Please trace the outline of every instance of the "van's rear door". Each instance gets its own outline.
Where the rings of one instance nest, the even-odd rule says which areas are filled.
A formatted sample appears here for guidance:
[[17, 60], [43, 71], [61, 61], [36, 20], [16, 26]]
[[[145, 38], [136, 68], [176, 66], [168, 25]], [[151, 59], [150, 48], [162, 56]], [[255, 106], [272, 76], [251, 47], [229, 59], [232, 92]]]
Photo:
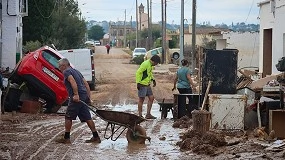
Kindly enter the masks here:
[[73, 49], [69, 50], [62, 50], [57, 52], [61, 53], [65, 58], [67, 58], [72, 65], [79, 71], [81, 72], [81, 73], [89, 84], [91, 84], [90, 86], [91, 90], [93, 88], [92, 85], [95, 85], [95, 74], [93, 70], [94, 70], [94, 64], [92, 64], [93, 58], [92, 51], [91, 53], [90, 49]]

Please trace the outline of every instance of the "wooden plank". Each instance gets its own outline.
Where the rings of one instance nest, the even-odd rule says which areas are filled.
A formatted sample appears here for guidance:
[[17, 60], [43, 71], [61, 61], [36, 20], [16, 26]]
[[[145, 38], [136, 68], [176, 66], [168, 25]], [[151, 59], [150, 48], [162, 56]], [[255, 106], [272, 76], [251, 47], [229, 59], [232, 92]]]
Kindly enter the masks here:
[[285, 138], [285, 128], [284, 124], [285, 118], [285, 110], [281, 110], [282, 109], [278, 110], [269, 110], [269, 131], [270, 131], [274, 130], [275, 132], [275, 136], [278, 138]]

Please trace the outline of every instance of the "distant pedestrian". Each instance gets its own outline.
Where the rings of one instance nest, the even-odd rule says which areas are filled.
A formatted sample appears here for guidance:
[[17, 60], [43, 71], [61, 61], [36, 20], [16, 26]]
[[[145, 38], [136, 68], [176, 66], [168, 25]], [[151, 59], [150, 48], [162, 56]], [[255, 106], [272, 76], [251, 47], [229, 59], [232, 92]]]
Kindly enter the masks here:
[[142, 109], [144, 101], [146, 96], [148, 97], [147, 110], [147, 112], [145, 118], [148, 119], [155, 119], [157, 118], [152, 115], [151, 114], [151, 110], [154, 99], [154, 98], [151, 86], [150, 85], [152, 81], [154, 87], [156, 86], [156, 82], [153, 76], [152, 69], [153, 71], [153, 66], [158, 65], [156, 64], [160, 63], [160, 57], [157, 55], [155, 55], [151, 57], [151, 59], [145, 61], [141, 64], [139, 68], [136, 72], [136, 80], [138, 92], [139, 101], [138, 104], [138, 113], [142, 118]]
[[109, 54], [109, 53], [111, 46], [108, 44], [105, 46], [107, 50], [107, 54]]
[[64, 77], [64, 82], [68, 92], [70, 98], [69, 101], [65, 116], [65, 136], [55, 141], [59, 143], [64, 143], [66, 144], [71, 143], [70, 138], [70, 133], [72, 125], [72, 120], [75, 120], [78, 116], [81, 122], [86, 122], [88, 126], [91, 130], [93, 134], [92, 138], [89, 140], [84, 141], [87, 143], [100, 143], [101, 141], [97, 131], [96, 130], [95, 125], [91, 117], [91, 115], [88, 106], [84, 105], [81, 101], [82, 101], [88, 104], [90, 103], [90, 89], [88, 84], [81, 73], [77, 70], [71, 67], [69, 62], [68, 59], [64, 58], [58, 62], [59, 70], [63, 73]]

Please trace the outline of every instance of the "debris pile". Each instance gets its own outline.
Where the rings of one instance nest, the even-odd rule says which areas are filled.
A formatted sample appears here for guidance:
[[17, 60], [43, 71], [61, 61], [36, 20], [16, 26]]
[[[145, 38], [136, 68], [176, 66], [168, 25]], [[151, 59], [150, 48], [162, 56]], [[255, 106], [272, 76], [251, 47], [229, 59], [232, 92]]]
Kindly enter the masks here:
[[227, 143], [224, 135], [222, 134], [216, 133], [212, 131], [209, 131], [202, 135], [201, 134], [200, 132], [193, 130], [189, 130], [181, 136], [182, 141], [177, 142], [177, 144], [180, 148], [182, 151], [191, 150], [195, 153], [200, 154], [214, 155], [216, 154], [215, 151], [217, 151], [217, 147], [219, 147], [227, 145]]
[[187, 128], [191, 127], [193, 123], [192, 118], [191, 120], [188, 116], [184, 116], [174, 122], [172, 127], [174, 128], [178, 128], [182, 129], [183, 128]]

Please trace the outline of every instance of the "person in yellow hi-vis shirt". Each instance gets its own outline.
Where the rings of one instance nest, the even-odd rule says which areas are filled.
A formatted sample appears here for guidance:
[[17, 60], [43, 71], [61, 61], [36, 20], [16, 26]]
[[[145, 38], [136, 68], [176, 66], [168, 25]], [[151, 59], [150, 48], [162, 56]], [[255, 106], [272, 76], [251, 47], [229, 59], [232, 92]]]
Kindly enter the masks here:
[[139, 101], [138, 102], [138, 113], [142, 118], [142, 107], [146, 96], [148, 97], [147, 110], [147, 112], [145, 118], [148, 119], [155, 119], [157, 118], [150, 114], [151, 110], [154, 99], [154, 98], [150, 84], [153, 82], [153, 87], [157, 86], [156, 85], [156, 81], [155, 81], [152, 73], [153, 67], [159, 63], [160, 63], [160, 57], [157, 55], [155, 55], [150, 58], [150, 59], [145, 61], [141, 64], [139, 68], [136, 72], [136, 80], [138, 92]]

